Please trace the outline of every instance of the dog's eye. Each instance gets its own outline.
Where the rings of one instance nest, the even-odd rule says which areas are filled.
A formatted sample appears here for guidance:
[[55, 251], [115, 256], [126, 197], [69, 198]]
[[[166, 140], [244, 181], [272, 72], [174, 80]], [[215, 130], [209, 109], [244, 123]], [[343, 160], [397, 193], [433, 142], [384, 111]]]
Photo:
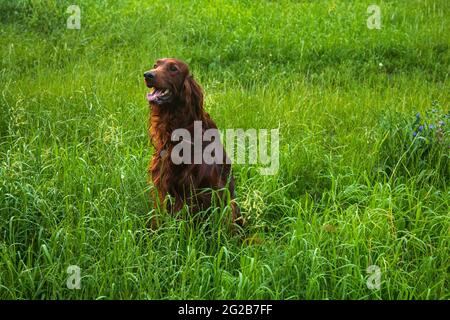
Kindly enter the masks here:
[[171, 65], [169, 68], [170, 71], [175, 72], [178, 70], [176, 66], [175, 65]]
[[157, 64], [154, 64], [153, 67], [155, 70], [157, 68]]

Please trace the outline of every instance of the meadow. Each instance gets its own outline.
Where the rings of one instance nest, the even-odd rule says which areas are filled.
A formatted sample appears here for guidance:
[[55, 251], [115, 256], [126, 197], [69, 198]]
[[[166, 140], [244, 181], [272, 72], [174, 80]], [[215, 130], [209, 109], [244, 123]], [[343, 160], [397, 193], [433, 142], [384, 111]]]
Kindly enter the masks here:
[[[450, 237], [449, 192], [450, 4], [447, 0], [377, 1], [100, 1], [0, 0], [0, 299], [449, 299]], [[231, 128], [280, 129], [280, 167], [275, 175], [261, 175], [254, 165], [234, 165], [239, 204], [247, 223], [238, 234], [229, 231], [220, 220], [229, 212], [227, 206], [217, 206], [202, 215], [201, 222], [186, 213], [177, 218], [155, 208], [148, 194], [153, 187], [147, 180], [147, 165], [153, 150], [147, 136], [149, 109], [142, 74], [160, 57], [176, 57], [187, 62], [205, 92], [205, 107], [221, 129]], [[81, 29], [67, 29], [68, 5], [77, 4], [81, 10]], [[375, 3], [381, 10], [381, 29], [369, 29], [367, 7]], [[68, 266], [80, 266], [81, 289], [67, 288]], [[159, 216], [163, 223], [155, 232], [148, 229], [150, 217]]]

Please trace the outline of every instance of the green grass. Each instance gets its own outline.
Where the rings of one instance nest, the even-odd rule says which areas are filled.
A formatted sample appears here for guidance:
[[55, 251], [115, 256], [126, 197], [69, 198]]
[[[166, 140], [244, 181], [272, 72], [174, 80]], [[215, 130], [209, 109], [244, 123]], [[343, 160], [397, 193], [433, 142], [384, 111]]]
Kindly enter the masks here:
[[[448, 128], [444, 142], [433, 141], [428, 149], [412, 149], [411, 126], [417, 113], [431, 109], [433, 104], [448, 113], [450, 86], [450, 6], [447, 0], [377, 1], [382, 11], [382, 30], [369, 30], [366, 25], [368, 1], [151, 1], [76, 1], [81, 7], [81, 30], [66, 30], [66, 8], [74, 1], [1, 1], [0, 124], [0, 299], [433, 299], [449, 299], [450, 237]], [[280, 169], [275, 176], [261, 176], [254, 166], [234, 165], [239, 203], [248, 222], [243, 235], [231, 234], [219, 221], [228, 208], [215, 207], [199, 223], [191, 217], [174, 218], [154, 209], [148, 194], [152, 186], [147, 184], [146, 167], [152, 152], [147, 134], [148, 105], [142, 75], [158, 57], [173, 56], [187, 61], [206, 93], [206, 108], [220, 128], [280, 128]], [[67, 266], [79, 265], [82, 277], [80, 291], [66, 288]], [[371, 290], [366, 286], [369, 265], [377, 265], [382, 273], [380, 290]], [[159, 215], [164, 223], [155, 233], [146, 228], [152, 215]]]

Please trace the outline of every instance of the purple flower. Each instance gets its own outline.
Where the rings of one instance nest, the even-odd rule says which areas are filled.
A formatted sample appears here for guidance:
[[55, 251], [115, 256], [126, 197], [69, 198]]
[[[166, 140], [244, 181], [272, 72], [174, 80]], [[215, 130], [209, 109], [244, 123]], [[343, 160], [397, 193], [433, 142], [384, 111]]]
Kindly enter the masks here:
[[444, 125], [444, 121], [440, 120], [439, 123], [440, 126], [443, 126]]
[[422, 130], [423, 132], [424, 127], [422, 124], [421, 127], [420, 125], [418, 129], [420, 133]]
[[414, 131], [413, 133], [413, 137], [416, 137], [417, 136], [417, 132]]
[[430, 129], [434, 129], [435, 126], [432, 124], [430, 124], [429, 127]]
[[420, 119], [420, 113], [419, 111], [416, 115], [416, 118], [419, 119]]

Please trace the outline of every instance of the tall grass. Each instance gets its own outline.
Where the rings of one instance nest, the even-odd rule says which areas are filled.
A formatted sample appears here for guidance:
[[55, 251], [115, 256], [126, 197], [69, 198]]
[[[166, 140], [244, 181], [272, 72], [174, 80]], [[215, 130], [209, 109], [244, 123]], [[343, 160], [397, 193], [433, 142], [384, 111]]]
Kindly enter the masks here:
[[[81, 1], [81, 30], [66, 30], [66, 9], [72, 1], [0, 1], [1, 43], [0, 81], [0, 297], [4, 299], [192, 299], [449, 299], [449, 165], [448, 128], [443, 143], [412, 136], [416, 112], [425, 113], [435, 100], [442, 112], [448, 112], [450, 57], [448, 31], [450, 8], [446, 0], [404, 1], [379, 1], [382, 14], [382, 30], [369, 30], [366, 25], [368, 1], [153, 1]], [[228, 208], [216, 205], [198, 219], [184, 212], [172, 217], [155, 208], [148, 195], [152, 186], [147, 184], [146, 167], [152, 151], [147, 136], [148, 108], [141, 76], [157, 57], [172, 56], [186, 60], [206, 92], [206, 108], [221, 128], [280, 128], [280, 169], [275, 176], [261, 176], [253, 166], [234, 165], [238, 200], [248, 224], [241, 233], [232, 233], [223, 224]], [[80, 290], [69, 290], [66, 285], [68, 265], [79, 265], [82, 277]], [[380, 289], [369, 290], [367, 266], [377, 265], [381, 272]], [[148, 230], [149, 219], [156, 214], [163, 221], [157, 231]]]

